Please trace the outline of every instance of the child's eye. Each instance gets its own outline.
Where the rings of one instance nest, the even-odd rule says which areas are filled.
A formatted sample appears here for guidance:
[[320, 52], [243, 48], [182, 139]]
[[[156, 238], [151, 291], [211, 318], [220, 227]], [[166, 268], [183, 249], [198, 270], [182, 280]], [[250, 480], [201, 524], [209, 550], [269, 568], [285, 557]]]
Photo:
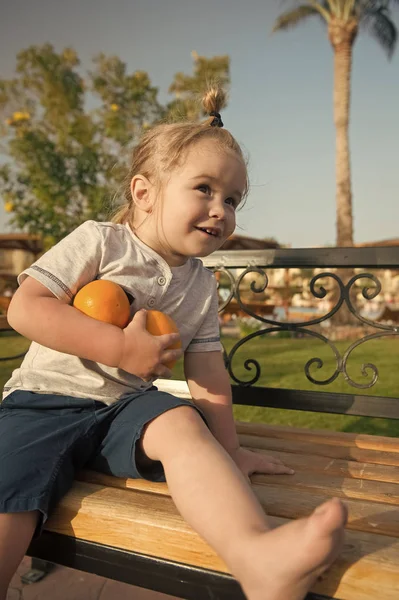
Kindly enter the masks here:
[[226, 203], [230, 205], [234, 208], [236, 208], [237, 204], [236, 200], [234, 198], [230, 197], [225, 200]]
[[208, 184], [202, 184], [197, 187], [198, 190], [206, 194], [210, 194], [211, 190]]

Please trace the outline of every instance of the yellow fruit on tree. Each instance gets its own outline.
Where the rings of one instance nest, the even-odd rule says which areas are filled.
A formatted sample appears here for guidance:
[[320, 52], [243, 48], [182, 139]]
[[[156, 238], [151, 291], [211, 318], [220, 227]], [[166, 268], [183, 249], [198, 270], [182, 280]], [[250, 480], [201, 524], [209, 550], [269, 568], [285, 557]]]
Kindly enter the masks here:
[[13, 113], [13, 121], [15, 122], [29, 120], [30, 118], [30, 113], [29, 113], [25, 111], [18, 111]]

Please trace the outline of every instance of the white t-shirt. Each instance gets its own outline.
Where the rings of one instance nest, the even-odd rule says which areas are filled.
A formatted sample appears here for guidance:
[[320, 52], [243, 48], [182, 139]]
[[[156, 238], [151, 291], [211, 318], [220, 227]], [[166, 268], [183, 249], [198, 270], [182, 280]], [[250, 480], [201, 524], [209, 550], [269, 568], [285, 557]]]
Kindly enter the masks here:
[[[181, 338], [183, 352], [221, 351], [218, 317], [218, 302], [215, 277], [211, 271], [205, 268], [199, 259], [191, 258], [181, 267], [170, 267], [157, 253], [142, 242], [132, 231], [128, 225], [87, 221], [57, 244], [18, 276], [19, 284], [28, 276], [33, 277], [47, 287], [57, 298], [67, 300], [71, 305], [78, 290], [94, 279], [105, 279], [117, 283], [134, 299], [131, 305], [131, 315], [141, 308], [161, 310], [171, 316], [177, 324]], [[20, 368], [16, 369], [4, 387], [3, 398], [15, 390], [27, 390], [39, 393], [48, 393], [92, 398], [110, 404], [130, 393], [150, 388], [152, 384], [122, 370], [53, 350], [33, 342]]]

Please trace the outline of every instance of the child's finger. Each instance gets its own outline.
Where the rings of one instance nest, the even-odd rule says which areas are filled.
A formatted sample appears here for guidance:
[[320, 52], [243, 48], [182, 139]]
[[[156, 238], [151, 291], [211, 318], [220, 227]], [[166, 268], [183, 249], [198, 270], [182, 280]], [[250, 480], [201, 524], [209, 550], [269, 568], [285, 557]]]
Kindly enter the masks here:
[[269, 463], [280, 464], [284, 464], [281, 459], [276, 456], [271, 455], [266, 451], [262, 451], [253, 450], [251, 451], [261, 457], [263, 461], [267, 461]]
[[254, 465], [254, 469], [251, 473], [259, 472], [257, 473], [280, 474], [294, 474], [295, 472], [292, 468], [287, 466], [282, 462], [278, 458], [276, 463], [270, 456], [266, 457], [260, 457], [260, 460]]
[[180, 340], [180, 335], [177, 333], [171, 333], [169, 334], [165, 334], [158, 336], [157, 335], [157, 339], [160, 341], [162, 349], [166, 349]]
[[276, 457], [268, 456], [267, 458], [268, 462], [269, 462], [275, 465], [280, 465], [285, 466], [285, 465], [280, 459]]
[[183, 354], [183, 353], [182, 349], [174, 349], [170, 350], [167, 350], [162, 353], [161, 363], [168, 363], [172, 361], [176, 361], [176, 360], [180, 359]]
[[261, 472], [271, 474], [294, 474], [295, 472], [292, 468], [288, 467], [282, 463], [281, 464], [269, 463], [263, 463], [256, 468], [260, 469], [256, 472]]
[[140, 325], [142, 329], [146, 329], [147, 315], [147, 311], [144, 309], [140, 309], [134, 314], [132, 319], [127, 326], [135, 324], [135, 325], [139, 324]]
[[278, 464], [272, 464], [271, 467], [273, 469], [273, 473], [278, 474], [289, 474], [293, 475], [295, 472], [293, 468], [288, 467], [281, 463], [280, 465]]

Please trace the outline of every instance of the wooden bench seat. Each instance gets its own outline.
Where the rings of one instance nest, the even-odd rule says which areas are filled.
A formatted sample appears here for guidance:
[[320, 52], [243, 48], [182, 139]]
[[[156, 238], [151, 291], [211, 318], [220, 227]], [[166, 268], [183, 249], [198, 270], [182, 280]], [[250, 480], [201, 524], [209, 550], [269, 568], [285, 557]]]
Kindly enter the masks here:
[[[345, 600], [398, 600], [399, 593], [399, 439], [347, 433], [339, 433], [254, 424], [237, 423], [241, 444], [256, 451], [276, 455], [296, 470], [295, 475], [256, 475], [251, 478], [254, 491], [265, 509], [273, 526], [306, 515], [327, 498], [338, 496], [344, 500], [349, 511], [345, 548], [337, 562], [317, 583], [312, 591], [323, 596]], [[180, 517], [169, 494], [166, 484], [152, 483], [142, 480], [120, 479], [88, 471], [80, 473], [73, 488], [60, 503], [46, 525], [47, 531], [129, 552], [136, 553], [215, 572], [225, 576], [228, 572], [223, 562], [214, 552]], [[244, 597], [237, 591], [225, 597], [234, 598]], [[221, 598], [216, 592], [208, 598]]]

